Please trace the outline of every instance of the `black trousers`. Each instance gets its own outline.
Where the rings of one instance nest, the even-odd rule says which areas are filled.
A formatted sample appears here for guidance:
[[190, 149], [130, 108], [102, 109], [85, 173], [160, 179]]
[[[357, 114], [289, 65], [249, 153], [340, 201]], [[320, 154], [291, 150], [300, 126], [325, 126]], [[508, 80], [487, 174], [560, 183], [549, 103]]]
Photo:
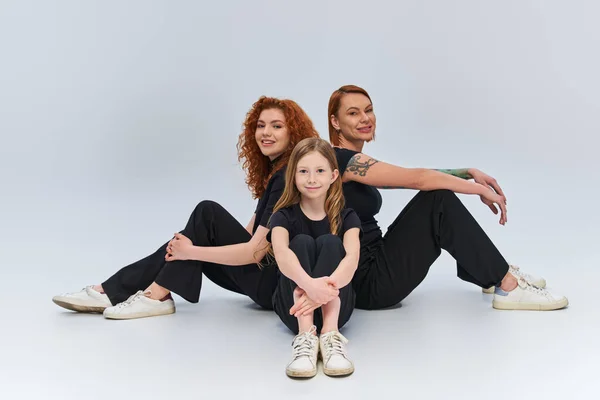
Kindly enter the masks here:
[[506, 261], [473, 217], [454, 193], [446, 190], [425, 191], [420, 192], [410, 201], [397, 218], [390, 226], [384, 237], [361, 249], [361, 257], [358, 270], [353, 280], [353, 285], [356, 291], [356, 307], [362, 309], [377, 309], [391, 306], [398, 303], [412, 292], [424, 279], [433, 263], [444, 249], [454, 257], [457, 262], [457, 273], [459, 278], [485, 288], [493, 286], [501, 282], [509, 267]]
[[[193, 303], [198, 303], [204, 275], [216, 284], [228, 290], [249, 296], [254, 302], [265, 308], [272, 309], [272, 296], [277, 285], [277, 274], [275, 266], [266, 266], [262, 269], [256, 264], [241, 266], [230, 266], [191, 260], [165, 262], [167, 242], [152, 254], [122, 269], [101, 284], [113, 305], [122, 302], [139, 290], [145, 290], [153, 281]], [[202, 201], [193, 211], [185, 228], [181, 233], [187, 237], [197, 246], [221, 246], [248, 242], [252, 236], [222, 207], [213, 201]]]
[[[319, 236], [316, 240], [308, 235], [301, 234], [294, 237], [288, 246], [296, 255], [301, 265], [308, 274], [314, 278], [329, 276], [334, 272], [345, 255], [345, 251], [342, 240], [338, 236], [330, 234]], [[273, 297], [273, 308], [285, 325], [297, 335], [299, 328], [297, 318], [289, 313], [290, 308], [294, 305], [293, 291], [297, 287], [296, 283], [279, 272], [279, 282]], [[340, 312], [338, 320], [338, 328], [342, 327], [350, 318], [354, 309], [355, 295], [352, 285], [348, 284], [338, 292], [341, 302]], [[319, 332], [322, 328], [323, 324], [322, 309], [315, 310], [314, 322]]]

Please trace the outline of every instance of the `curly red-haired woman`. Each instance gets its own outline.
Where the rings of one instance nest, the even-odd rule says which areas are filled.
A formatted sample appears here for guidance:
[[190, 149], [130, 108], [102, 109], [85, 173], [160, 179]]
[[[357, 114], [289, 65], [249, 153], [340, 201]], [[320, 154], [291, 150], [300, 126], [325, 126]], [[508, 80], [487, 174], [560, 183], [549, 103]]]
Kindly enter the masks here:
[[284, 170], [294, 146], [304, 138], [319, 136], [311, 120], [294, 101], [265, 97], [261, 97], [252, 107], [247, 114], [238, 144], [239, 159], [243, 161], [243, 167], [246, 172], [246, 181], [255, 198], [259, 199], [255, 212], [247, 227], [243, 226], [220, 205], [211, 201], [201, 201], [192, 213], [185, 228], [151, 255], [123, 268], [100, 285], [88, 286], [81, 291], [53, 297], [53, 301], [61, 307], [80, 312], [103, 312], [106, 318], [117, 319], [129, 319], [175, 313], [175, 306], [170, 292], [176, 293], [189, 302], [198, 303], [203, 274], [216, 284], [228, 290], [249, 296], [253, 301], [265, 308], [272, 308], [271, 297], [277, 285], [276, 269], [265, 261], [267, 224], [272, 212], [284, 189]]

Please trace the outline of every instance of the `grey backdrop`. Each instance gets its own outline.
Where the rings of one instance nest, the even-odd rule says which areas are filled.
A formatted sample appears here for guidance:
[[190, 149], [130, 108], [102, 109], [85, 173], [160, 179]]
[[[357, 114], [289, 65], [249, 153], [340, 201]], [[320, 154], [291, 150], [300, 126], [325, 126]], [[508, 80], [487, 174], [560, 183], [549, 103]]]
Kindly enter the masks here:
[[[569, 338], [554, 375], [542, 375], [549, 395], [568, 394], [575, 383], [584, 391], [584, 362], [594, 344], [585, 342], [599, 327], [593, 294], [585, 298], [587, 287], [600, 277], [597, 269], [598, 185], [596, 160], [600, 102], [599, 3], [592, 1], [302, 1], [14, 1], [1, 0], [0, 7], [0, 162], [2, 199], [0, 232], [3, 314], [3, 385], [24, 398], [35, 395], [27, 382], [34, 377], [45, 380], [45, 397], [80, 395], [100, 383], [92, 377], [71, 381], [61, 371], [72, 367], [89, 342], [84, 335], [73, 347], [72, 330], [85, 333], [89, 319], [73, 319], [49, 302], [52, 295], [99, 282], [121, 266], [149, 253], [183, 225], [196, 203], [204, 198], [219, 201], [245, 225], [255, 206], [244, 183], [235, 147], [245, 113], [260, 94], [294, 99], [308, 112], [322, 136], [327, 137], [327, 101], [332, 91], [343, 84], [357, 84], [370, 91], [378, 119], [377, 140], [363, 150], [368, 154], [399, 165], [439, 168], [477, 167], [497, 178], [508, 196], [509, 223], [503, 228], [477, 197], [461, 197], [507, 258], [542, 276], [571, 298], [572, 307], [561, 314], [546, 314], [544, 333], [564, 329], [542, 348], [546, 350]], [[474, 387], [456, 376], [448, 378], [452, 385], [440, 388], [424, 387], [418, 379], [430, 380], [428, 361], [409, 383], [392, 379], [404, 352], [384, 363], [389, 378], [379, 374], [379, 388], [402, 386], [407, 393], [463, 397]], [[477, 290], [453, 278], [453, 261], [444, 254], [430, 275], [432, 284], [416, 291], [425, 297], [438, 296], [429, 308], [452, 304], [449, 296], [467, 291], [481, 303]], [[265, 381], [278, 381], [283, 393], [291, 394], [299, 385], [283, 376], [291, 338], [271, 315], [262, 314], [276, 333], [247, 320], [256, 337], [279, 336], [283, 347], [277, 347]], [[385, 229], [415, 192], [386, 190], [379, 220]], [[300, 390], [359, 390], [366, 381], [357, 360], [357, 373], [346, 381], [320, 379]], [[223, 312], [250, 313], [247, 302], [207, 284], [202, 297], [230, 299], [235, 304]], [[352, 341], [354, 354], [372, 358], [374, 375], [381, 366], [376, 359], [390, 350], [365, 353], [377, 343], [366, 338]], [[226, 316], [217, 322], [236, 341], [244, 341], [235, 323]], [[256, 356], [243, 346], [223, 362], [233, 371], [238, 359]], [[391, 318], [402, 321], [404, 309], [377, 313], [381, 330]], [[141, 382], [119, 381], [121, 394], [136, 393]], [[565, 362], [580, 367], [569, 379], [558, 380]], [[395, 331], [383, 346], [423, 338], [413, 331], [411, 339], [399, 339]], [[178, 301], [194, 322], [203, 306], [190, 307]], [[214, 363], [198, 366], [204, 379], [210, 381]], [[123, 334], [109, 329], [98, 338], [111, 341]], [[118, 365], [131, 365], [131, 357], [123, 350]], [[196, 381], [192, 375], [180, 382], [179, 391]], [[533, 390], [524, 373], [522, 390]], [[151, 359], [140, 348], [138, 362]], [[217, 323], [204, 319], [198, 330]], [[358, 313], [355, 318], [369, 318], [376, 313]], [[516, 331], [527, 317], [520, 313]], [[438, 294], [448, 284], [452, 293]], [[108, 324], [119, 331], [125, 325]], [[228, 382], [225, 375], [213, 382]], [[423, 319], [433, 311], [425, 308]]]

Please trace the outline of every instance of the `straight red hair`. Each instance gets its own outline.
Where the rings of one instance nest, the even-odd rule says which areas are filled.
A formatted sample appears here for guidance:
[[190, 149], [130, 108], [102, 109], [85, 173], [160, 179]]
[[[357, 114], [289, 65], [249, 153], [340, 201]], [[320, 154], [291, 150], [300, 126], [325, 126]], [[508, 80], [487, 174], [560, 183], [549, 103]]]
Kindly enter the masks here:
[[365, 96], [372, 102], [371, 98], [366, 90], [360, 87], [353, 85], [345, 85], [334, 91], [331, 96], [329, 101], [328, 108], [328, 126], [330, 143], [334, 146], [338, 146], [340, 142], [339, 139], [340, 132], [337, 131], [332, 124], [331, 119], [332, 115], [338, 118], [338, 113], [341, 106], [341, 101], [344, 95], [351, 93], [356, 93], [361, 94]]

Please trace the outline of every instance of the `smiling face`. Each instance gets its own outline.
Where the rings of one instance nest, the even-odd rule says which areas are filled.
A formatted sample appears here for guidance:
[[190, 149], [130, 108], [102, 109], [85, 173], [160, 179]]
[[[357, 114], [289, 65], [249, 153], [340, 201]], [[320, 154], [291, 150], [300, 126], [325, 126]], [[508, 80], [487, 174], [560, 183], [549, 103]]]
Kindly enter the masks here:
[[337, 169], [333, 170], [328, 160], [317, 151], [312, 151], [301, 158], [298, 162], [295, 173], [295, 183], [298, 190], [303, 197], [311, 199], [325, 198], [331, 185], [338, 177], [339, 173]]
[[285, 152], [288, 148], [290, 143], [290, 139], [284, 114], [280, 109], [274, 108], [262, 110], [257, 123], [255, 134], [255, 138], [262, 154], [273, 160]]
[[332, 125], [341, 135], [340, 140], [350, 142], [358, 142], [356, 141], [369, 142], [374, 138], [376, 126], [376, 116], [375, 116], [372, 103], [367, 96], [359, 93], [347, 93], [341, 98], [340, 106], [335, 115], [330, 116]]

